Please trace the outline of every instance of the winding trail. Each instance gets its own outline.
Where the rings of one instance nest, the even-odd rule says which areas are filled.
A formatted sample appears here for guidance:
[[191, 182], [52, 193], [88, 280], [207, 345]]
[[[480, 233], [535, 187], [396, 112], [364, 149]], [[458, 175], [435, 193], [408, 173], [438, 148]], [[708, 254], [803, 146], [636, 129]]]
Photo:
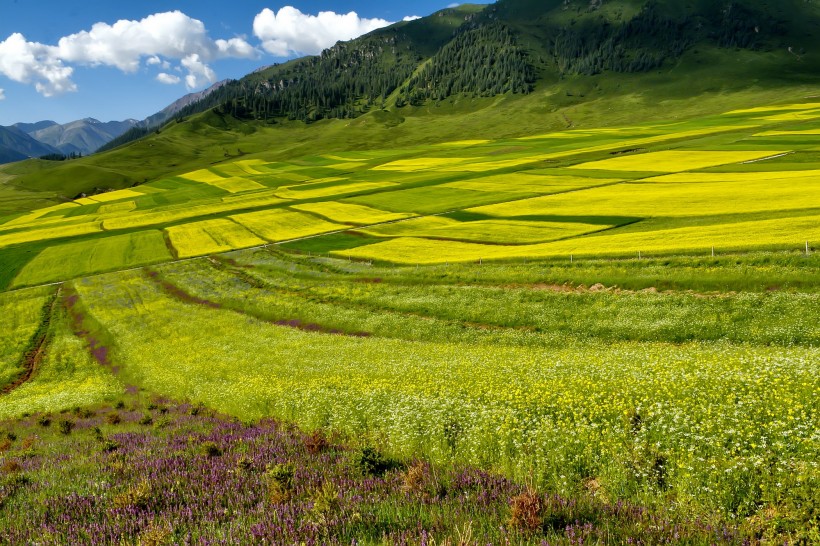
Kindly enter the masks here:
[[55, 291], [55, 292], [46, 302], [42, 309], [40, 325], [32, 337], [27, 350], [22, 356], [20, 362], [20, 367], [24, 370], [13, 382], [0, 389], [0, 396], [7, 395], [27, 382], [32, 378], [48, 347], [48, 343], [50, 326], [55, 306], [62, 292], [62, 286]]

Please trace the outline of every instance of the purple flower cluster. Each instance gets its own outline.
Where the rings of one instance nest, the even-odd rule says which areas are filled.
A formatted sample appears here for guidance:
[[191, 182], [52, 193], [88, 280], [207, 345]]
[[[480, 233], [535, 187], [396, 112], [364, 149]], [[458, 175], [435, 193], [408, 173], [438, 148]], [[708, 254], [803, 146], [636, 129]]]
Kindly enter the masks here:
[[[182, 404], [166, 409], [167, 401], [152, 405], [151, 426], [145, 424], [144, 411], [119, 409], [120, 422], [112, 423], [110, 407], [78, 420], [69, 437], [41, 428], [37, 439], [23, 453], [20, 439], [0, 457], [1, 461], [20, 460], [15, 472], [28, 478], [15, 482], [0, 472], [0, 526], [0, 544], [113, 544], [141, 542], [147, 544], [339, 544], [382, 543], [415, 545], [452, 543], [487, 544], [593, 544], [630, 539], [636, 544], [674, 543], [685, 538], [694, 543], [743, 543], [735, 529], [708, 529], [701, 522], [674, 523], [644, 509], [619, 503], [611, 505], [552, 496], [541, 496], [540, 527], [534, 531], [515, 528], [510, 519], [510, 500], [527, 489], [509, 480], [475, 468], [458, 467], [436, 468], [422, 461], [395, 466], [381, 474], [367, 474], [357, 462], [360, 451], [337, 442], [316, 442], [316, 437], [273, 421], [245, 424]], [[36, 427], [34, 417], [27, 423], [16, 427]]]

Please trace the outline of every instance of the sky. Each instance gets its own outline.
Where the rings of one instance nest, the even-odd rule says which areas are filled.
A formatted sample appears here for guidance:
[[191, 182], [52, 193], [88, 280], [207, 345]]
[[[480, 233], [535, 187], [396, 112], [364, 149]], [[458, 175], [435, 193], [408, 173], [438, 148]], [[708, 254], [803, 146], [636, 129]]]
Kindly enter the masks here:
[[294, 0], [279, 2], [248, 0], [142, 0], [131, 2], [104, 0], [59, 1], [49, 0], [0, 0], [0, 125], [47, 120], [63, 123], [88, 117], [104, 121], [146, 118], [189, 92], [201, 90], [222, 79], [239, 78], [257, 68], [308, 54], [315, 54], [339, 40], [350, 39], [390, 23], [429, 14], [453, 4], [448, 0], [419, 0], [411, 2], [388, 2], [369, 0]]

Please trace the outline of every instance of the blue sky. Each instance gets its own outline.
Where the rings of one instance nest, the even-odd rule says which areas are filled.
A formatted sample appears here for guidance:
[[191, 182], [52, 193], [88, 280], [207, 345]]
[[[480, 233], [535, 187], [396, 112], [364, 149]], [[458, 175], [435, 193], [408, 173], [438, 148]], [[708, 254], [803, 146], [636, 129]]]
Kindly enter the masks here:
[[79, 2], [16, 0], [0, 0], [0, 125], [49, 119], [62, 123], [90, 116], [105, 121], [147, 117], [188, 92], [203, 89], [213, 81], [240, 77], [261, 66], [306, 54], [312, 54], [335, 42], [408, 17], [427, 15], [448, 6], [449, 0], [425, 0], [410, 2], [379, 2], [363, 0], [295, 0], [282, 2], [205, 0], [114, 2], [107, 0], [83, 0]]

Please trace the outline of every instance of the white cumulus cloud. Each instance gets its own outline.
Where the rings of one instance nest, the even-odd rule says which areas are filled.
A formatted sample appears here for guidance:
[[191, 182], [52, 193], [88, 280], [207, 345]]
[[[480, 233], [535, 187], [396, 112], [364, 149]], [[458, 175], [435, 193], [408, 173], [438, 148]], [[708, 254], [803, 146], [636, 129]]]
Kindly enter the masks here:
[[420, 19], [421, 19], [421, 17], [416, 15], [411, 15], [413, 16], [405, 16], [403, 19], [404, 22], [408, 22], [413, 21]]
[[146, 66], [159, 66], [161, 69], [166, 70], [170, 69], [171, 67], [170, 63], [166, 60], [164, 60], [159, 57], [155, 55], [150, 57], [146, 62]]
[[260, 39], [265, 50], [276, 56], [289, 56], [293, 54], [317, 54], [341, 40], [349, 40], [391, 24], [391, 22], [378, 18], [371, 19], [359, 17], [356, 12], [341, 14], [329, 11], [321, 12], [317, 15], [304, 14], [294, 6], [284, 6], [276, 13], [267, 7], [255, 16], [253, 27], [254, 35]]
[[169, 85], [174, 85], [180, 83], [181, 79], [177, 76], [163, 72], [158, 74], [155, 79], [161, 83]]
[[71, 80], [74, 68], [65, 66], [57, 54], [57, 48], [35, 42], [28, 42], [22, 34], [14, 33], [4, 41], [0, 43], [0, 73], [14, 81], [27, 84], [34, 83], [38, 92], [48, 97], [62, 93], [76, 90], [76, 86]]
[[[74, 71], [73, 65], [100, 66], [113, 66], [124, 72], [136, 72], [145, 58], [145, 65], [166, 71], [171, 68], [171, 61], [177, 61], [187, 70], [186, 83], [191, 88], [214, 82], [217, 76], [209, 65], [212, 61], [225, 58], [256, 58], [259, 52], [242, 37], [212, 40], [203, 23], [179, 11], [152, 14], [140, 20], [121, 20], [111, 24], [100, 22], [86, 30], [60, 38], [56, 46], [27, 41], [22, 34], [16, 33], [0, 43], [0, 74], [20, 83], [34, 83], [41, 95], [50, 96], [78, 89], [71, 79]], [[168, 73], [156, 77], [161, 83], [171, 83]]]
[[0, 101], [5, 100], [5, 93], [4, 89], [0, 88]]

